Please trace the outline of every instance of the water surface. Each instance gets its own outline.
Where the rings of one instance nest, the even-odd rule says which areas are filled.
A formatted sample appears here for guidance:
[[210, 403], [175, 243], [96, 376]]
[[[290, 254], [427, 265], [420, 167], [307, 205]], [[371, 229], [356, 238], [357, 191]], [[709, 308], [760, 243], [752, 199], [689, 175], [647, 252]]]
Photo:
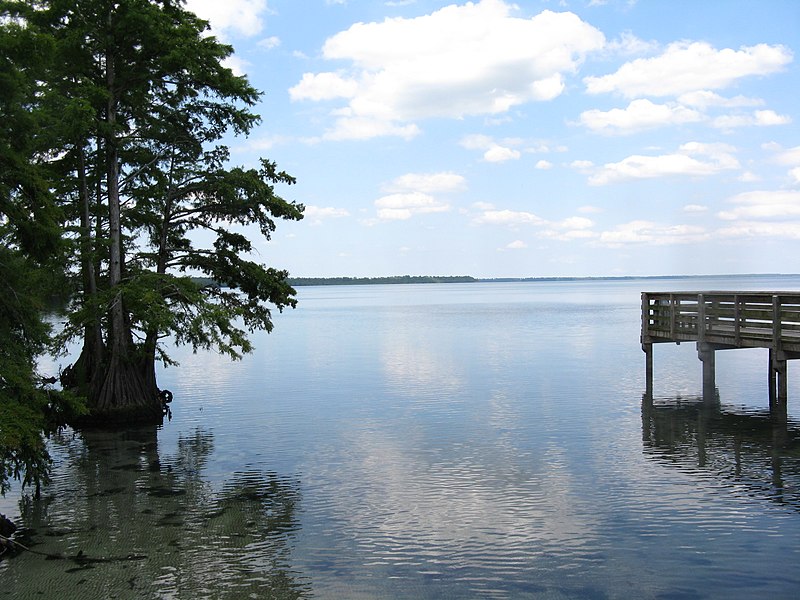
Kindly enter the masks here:
[[274, 334], [257, 336], [256, 353], [235, 364], [215, 354], [176, 349], [181, 366], [161, 372], [160, 383], [175, 394], [171, 423], [122, 435], [68, 433], [53, 441], [54, 479], [39, 502], [14, 492], [0, 502], [0, 511], [18, 518], [27, 530], [20, 539], [41, 554], [24, 554], [0, 563], [0, 598], [155, 598], [791, 598], [800, 584], [800, 381], [789, 363], [789, 423], [776, 422], [768, 416], [766, 351], [740, 350], [717, 353], [717, 401], [701, 402], [701, 367], [693, 344], [656, 346], [653, 403], [644, 402], [644, 356], [639, 344], [640, 292], [697, 289], [800, 289], [800, 277], [444, 284], [299, 288], [299, 309], [277, 316]]

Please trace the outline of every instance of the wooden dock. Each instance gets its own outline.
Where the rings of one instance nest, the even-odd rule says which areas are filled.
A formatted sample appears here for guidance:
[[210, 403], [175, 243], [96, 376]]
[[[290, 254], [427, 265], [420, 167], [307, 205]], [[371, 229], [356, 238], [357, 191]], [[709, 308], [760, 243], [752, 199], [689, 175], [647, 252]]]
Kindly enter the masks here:
[[653, 344], [666, 343], [696, 342], [699, 357], [703, 365], [703, 394], [713, 393], [715, 386], [715, 350], [743, 348], [769, 348], [769, 400], [771, 409], [778, 408], [785, 412], [788, 393], [787, 384], [787, 360], [800, 358], [800, 292], [733, 292], [711, 291], [706, 292], [643, 292], [641, 296], [642, 306], [641, 344], [646, 356], [646, 394], [652, 398], [653, 361]]

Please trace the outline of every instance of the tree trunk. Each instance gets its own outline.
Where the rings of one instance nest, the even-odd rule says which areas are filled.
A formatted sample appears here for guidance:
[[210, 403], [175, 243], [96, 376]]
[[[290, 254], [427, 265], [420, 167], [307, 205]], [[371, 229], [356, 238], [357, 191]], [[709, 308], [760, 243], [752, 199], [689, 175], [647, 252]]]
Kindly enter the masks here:
[[[81, 208], [81, 269], [82, 269], [84, 305], [97, 306], [97, 284], [94, 254], [95, 250], [92, 238], [92, 229], [89, 188], [87, 180], [84, 144], [80, 142], [77, 146]], [[90, 389], [96, 389], [104, 358], [104, 346], [100, 319], [100, 315], [95, 313], [91, 321], [87, 322], [84, 327], [84, 341], [81, 354], [73, 370], [77, 385], [86, 395]]]

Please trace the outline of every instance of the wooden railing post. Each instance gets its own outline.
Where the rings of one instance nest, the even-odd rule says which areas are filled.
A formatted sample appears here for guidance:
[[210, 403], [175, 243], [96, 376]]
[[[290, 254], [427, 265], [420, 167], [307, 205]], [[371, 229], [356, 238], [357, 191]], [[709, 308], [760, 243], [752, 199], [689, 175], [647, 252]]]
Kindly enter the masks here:
[[676, 307], [673, 293], [669, 295], [670, 311], [670, 334], [673, 339], [675, 337], [676, 317]]
[[698, 342], [705, 342], [705, 301], [703, 293], [697, 295], [697, 330]]

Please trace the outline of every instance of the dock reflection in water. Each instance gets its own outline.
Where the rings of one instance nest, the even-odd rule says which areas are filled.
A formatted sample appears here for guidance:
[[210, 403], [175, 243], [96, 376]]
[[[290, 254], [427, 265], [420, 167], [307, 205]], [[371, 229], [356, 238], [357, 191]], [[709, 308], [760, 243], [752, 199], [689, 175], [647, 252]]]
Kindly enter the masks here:
[[175, 456], [159, 455], [156, 427], [120, 432], [87, 432], [58, 438], [62, 462], [41, 501], [23, 500], [21, 521], [27, 529], [16, 539], [37, 553], [24, 553], [14, 559], [18, 567], [3, 574], [3, 593], [12, 597], [127, 598], [227, 598], [257, 597], [300, 598], [305, 596], [303, 581], [289, 569], [293, 538], [298, 526], [299, 481], [273, 473], [246, 470], [232, 473], [219, 490], [205, 480], [203, 470], [215, 447], [212, 433], [199, 429], [179, 437]]
[[800, 423], [777, 416], [767, 411], [745, 411], [723, 406], [718, 397], [710, 400], [697, 397], [652, 400], [645, 397], [642, 403], [642, 427], [644, 450], [646, 455], [662, 463], [671, 463], [682, 469], [728, 482], [735, 493], [767, 499], [800, 511]]

